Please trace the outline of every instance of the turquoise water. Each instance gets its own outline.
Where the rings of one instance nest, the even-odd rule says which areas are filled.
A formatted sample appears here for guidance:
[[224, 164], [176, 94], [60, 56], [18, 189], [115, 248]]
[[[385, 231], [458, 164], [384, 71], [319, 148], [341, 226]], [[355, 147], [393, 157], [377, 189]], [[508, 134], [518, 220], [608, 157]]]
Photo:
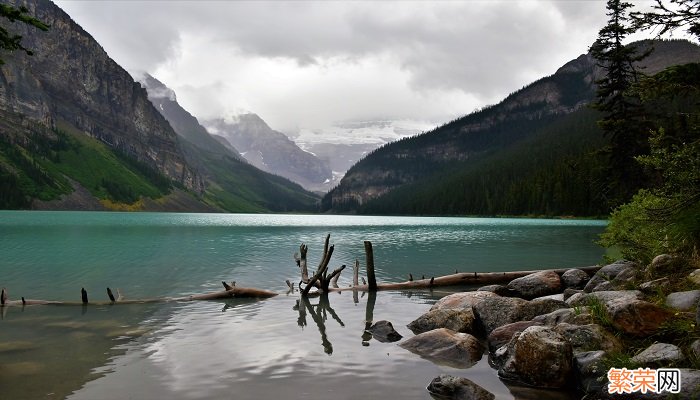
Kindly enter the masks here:
[[[363, 347], [362, 335], [369, 305], [367, 295], [354, 300], [351, 293], [331, 294], [328, 304], [297, 305], [298, 295], [286, 295], [285, 280], [298, 281], [299, 275], [292, 256], [302, 242], [308, 244], [311, 269], [318, 263], [326, 233], [335, 247], [331, 268], [364, 260], [363, 240], [372, 240], [378, 281], [404, 281], [408, 274], [431, 276], [468, 271], [499, 271], [594, 265], [601, 260], [604, 250], [592, 243], [605, 226], [604, 221], [505, 219], [382, 217], [347, 216], [41, 212], [0, 212], [0, 286], [8, 288], [11, 297], [78, 301], [83, 286], [93, 300], [106, 301], [105, 287], [118, 288], [128, 298], [175, 296], [220, 290], [222, 280], [283, 293], [271, 300], [76, 307], [14, 307], [4, 310], [0, 326], [0, 398], [55, 398], [94, 399], [147, 398], [195, 399], [222, 396], [229, 398], [329, 398], [375, 397], [390, 394], [392, 398], [429, 398], [424, 388], [434, 376], [445, 372], [469, 377], [503, 398], [513, 398], [515, 389], [500, 382], [484, 360], [467, 371], [440, 367], [419, 358], [393, 344], [371, 341]], [[429, 308], [447, 290], [429, 292], [379, 292], [371, 310], [375, 321], [388, 318], [404, 336], [412, 334], [404, 326]], [[537, 391], [537, 398], [562, 398], [560, 393]], [[350, 273], [340, 277], [341, 287], [350, 283]]]

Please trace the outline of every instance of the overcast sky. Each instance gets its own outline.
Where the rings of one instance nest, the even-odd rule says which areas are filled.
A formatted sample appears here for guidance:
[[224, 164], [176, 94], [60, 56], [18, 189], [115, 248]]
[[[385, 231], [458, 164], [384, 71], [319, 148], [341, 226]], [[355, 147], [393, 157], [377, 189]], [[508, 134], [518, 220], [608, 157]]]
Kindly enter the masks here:
[[176, 91], [179, 103], [199, 118], [211, 118], [249, 111], [257, 113], [275, 129], [292, 132], [299, 128], [320, 128], [338, 121], [397, 119], [441, 123], [486, 105], [496, 103], [512, 92], [541, 77], [554, 73], [561, 65], [585, 52], [605, 22], [605, 0], [528, 1], [352, 2], [278, 1], [270, 2], [210, 1], [92, 1], [54, 0], [103, 46], [109, 55], [129, 71], [147, 71]]

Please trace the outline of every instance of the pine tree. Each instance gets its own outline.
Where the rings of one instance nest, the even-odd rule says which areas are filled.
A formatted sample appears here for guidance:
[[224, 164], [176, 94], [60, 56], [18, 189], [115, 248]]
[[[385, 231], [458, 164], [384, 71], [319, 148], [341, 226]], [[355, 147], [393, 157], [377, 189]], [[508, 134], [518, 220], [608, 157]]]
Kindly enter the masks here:
[[633, 64], [648, 56], [649, 52], [640, 52], [636, 45], [625, 45], [624, 40], [636, 30], [629, 13], [632, 4], [618, 0], [608, 0], [607, 7], [609, 19], [607, 25], [600, 30], [598, 38], [588, 50], [597, 61], [597, 65], [605, 71], [604, 76], [596, 82], [598, 86], [596, 100], [592, 106], [604, 113], [604, 117], [599, 122], [600, 127], [609, 138], [611, 143], [608, 154], [609, 170], [609, 180], [605, 189], [612, 197], [611, 202], [614, 206], [628, 200], [642, 184], [641, 170], [633, 158], [643, 153], [646, 143], [644, 120], [638, 99], [630, 96], [628, 90], [638, 79], [640, 73]]

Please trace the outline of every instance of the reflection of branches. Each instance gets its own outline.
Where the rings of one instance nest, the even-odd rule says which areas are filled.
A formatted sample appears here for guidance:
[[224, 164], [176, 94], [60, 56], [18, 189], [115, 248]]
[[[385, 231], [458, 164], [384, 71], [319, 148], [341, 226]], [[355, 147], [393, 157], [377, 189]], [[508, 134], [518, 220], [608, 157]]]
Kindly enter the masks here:
[[368, 292], [368, 296], [366, 308], [365, 323], [365, 329], [361, 337], [362, 337], [363, 345], [367, 346], [369, 345], [368, 341], [372, 338], [372, 334], [368, 330], [371, 326], [373, 322], [373, 314], [375, 306], [376, 300], [376, 292], [372, 291]]
[[309, 313], [316, 324], [320, 334], [321, 334], [322, 345], [326, 354], [332, 354], [333, 350], [332, 343], [327, 339], [325, 322], [328, 318], [328, 314], [343, 327], [346, 325], [343, 322], [339, 317], [335, 311], [330, 305], [329, 299], [327, 293], [323, 293], [319, 299], [319, 303], [315, 305], [312, 304], [307, 296], [302, 296], [295, 307], [299, 311], [298, 325], [302, 327], [307, 325], [306, 319], [307, 311]]

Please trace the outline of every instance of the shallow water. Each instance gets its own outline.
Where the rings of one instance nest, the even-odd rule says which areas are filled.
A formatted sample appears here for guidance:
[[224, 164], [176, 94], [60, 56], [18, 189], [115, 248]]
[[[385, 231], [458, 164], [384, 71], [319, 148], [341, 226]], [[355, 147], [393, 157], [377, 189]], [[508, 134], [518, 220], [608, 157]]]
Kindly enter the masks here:
[[[373, 302], [367, 294], [355, 302], [351, 292], [332, 293], [322, 305], [319, 298], [297, 305], [298, 295], [282, 295], [268, 300], [104, 306], [41, 306], [5, 308], [0, 323], [0, 399], [70, 398], [77, 399], [169, 398], [186, 399], [222, 397], [239, 399], [384, 397], [416, 399], [430, 398], [425, 388], [432, 378], [442, 373], [466, 376], [502, 398], [570, 398], [568, 394], [506, 387], [483, 359], [472, 368], [461, 370], [432, 364], [393, 344], [362, 340], [366, 318], [391, 321], [403, 336], [412, 335], [405, 326], [449, 291], [440, 289], [432, 292], [379, 292]], [[221, 280], [236, 280], [239, 286], [251, 286], [286, 292], [285, 278], [298, 282], [298, 270], [291, 256], [302, 242], [308, 244], [311, 268], [318, 264], [326, 232], [336, 246], [330, 268], [364, 259], [363, 240], [373, 241], [378, 281], [404, 281], [408, 274], [434, 276], [460, 271], [495, 271], [592, 265], [599, 261], [604, 251], [592, 243], [605, 222], [553, 220], [267, 215], [74, 213], [0, 212], [0, 285], [9, 289], [11, 298], [25, 297], [78, 301], [81, 286], [86, 288], [92, 300], [106, 300], [105, 287], [120, 288], [127, 298], [182, 295], [219, 290]], [[350, 274], [343, 274], [341, 286], [349, 284]]]

